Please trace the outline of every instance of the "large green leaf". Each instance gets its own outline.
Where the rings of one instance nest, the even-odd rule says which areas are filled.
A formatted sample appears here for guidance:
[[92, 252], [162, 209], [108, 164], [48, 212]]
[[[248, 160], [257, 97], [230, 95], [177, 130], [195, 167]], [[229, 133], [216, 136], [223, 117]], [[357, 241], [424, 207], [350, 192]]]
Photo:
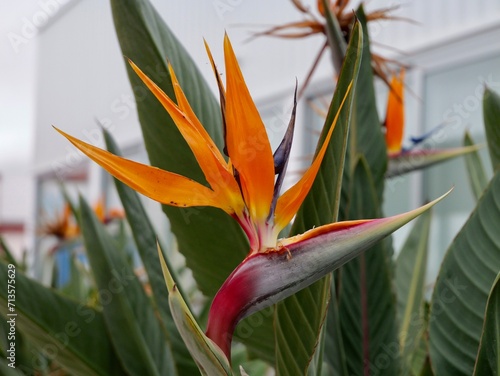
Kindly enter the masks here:
[[[374, 117], [371, 110], [374, 108], [370, 100], [374, 98], [373, 81], [373, 76], [371, 68], [366, 69], [370, 64], [370, 53], [368, 43], [369, 43], [367, 31], [363, 27], [363, 39], [366, 47], [363, 51], [357, 82], [357, 87], [363, 87], [362, 91], [355, 89], [353, 102], [353, 110], [351, 116], [351, 123], [349, 131], [351, 135], [346, 154], [342, 182], [341, 201], [339, 205], [339, 211], [338, 216], [340, 220], [349, 218], [346, 212], [350, 195], [350, 183], [352, 171], [352, 166], [356, 149], [359, 144], [359, 135], [354, 128], [363, 123], [363, 119], [372, 120], [373, 126], [380, 126], [379, 124], [376, 107]], [[339, 273], [337, 270], [336, 277], [332, 282], [332, 286], [331, 293], [333, 297], [330, 301], [327, 315], [325, 349], [324, 359], [328, 370], [332, 370], [333, 374], [348, 375], [347, 365], [341, 328], [341, 319], [338, 304], [337, 293], [340, 285]], [[366, 25], [363, 13], [360, 21], [362, 25]], [[384, 146], [382, 160], [386, 159], [385, 147]], [[374, 145], [371, 141], [376, 140], [377, 136], [373, 140], [369, 140], [369, 145]], [[364, 132], [360, 137], [364, 139]]]
[[[277, 374], [292, 375], [305, 374], [317, 345], [321, 328], [325, 318], [330, 286], [330, 277], [326, 277], [287, 299], [277, 306], [275, 318], [276, 352], [276, 364]], [[353, 94], [352, 90], [341, 112], [326, 153], [319, 171], [312, 188], [301, 207], [292, 228], [292, 234], [301, 233], [316, 226], [336, 221], [340, 199], [340, 194]], [[348, 86], [352, 82], [355, 88], [363, 46], [363, 35], [359, 23], [355, 23], [351, 39], [333, 98], [318, 145], [322, 143], [344, 96]]]
[[[488, 181], [485, 170], [480, 157], [478, 151], [474, 151], [465, 155], [465, 159], [469, 181], [471, 189], [477, 201], [481, 196], [488, 183]], [[465, 148], [466, 147], [475, 145], [469, 132], [466, 132], [464, 136], [463, 144]]]
[[[71, 374], [80, 375], [123, 375], [124, 371], [113, 349], [102, 314], [94, 309], [70, 300], [26, 277], [19, 270], [15, 270], [15, 311], [9, 311], [7, 288], [0, 289], [0, 312], [4, 318], [15, 320], [15, 327], [27, 339], [50, 359], [58, 363]], [[0, 262], [0, 277], [2, 281], [8, 281], [12, 276], [12, 269]], [[38, 368], [38, 364], [33, 364], [34, 368]], [[17, 316], [8, 316], [15, 313]]]
[[340, 316], [336, 296], [336, 281], [333, 277], [330, 291], [334, 298], [331, 298], [327, 313], [326, 322], [324, 353], [324, 363], [322, 371], [328, 375], [347, 376], [348, 374], [344, 346], [341, 334], [341, 329]]
[[253, 355], [256, 356], [270, 364], [274, 364], [275, 356], [274, 329], [274, 306], [257, 312], [241, 321], [236, 328], [234, 335], [237, 340], [245, 344]]
[[[357, 259], [346, 264], [338, 273], [339, 281], [337, 291], [341, 329], [340, 334], [342, 338], [347, 361], [348, 374], [361, 374], [365, 372], [389, 374], [394, 373], [398, 366], [398, 350], [391, 347], [397, 341], [395, 318], [395, 300], [391, 282], [392, 276], [391, 253], [390, 242], [385, 241], [378, 244]], [[381, 205], [384, 188], [384, 177], [387, 166], [387, 154], [385, 141], [377, 112], [369, 41], [364, 10], [361, 5], [357, 12], [357, 16], [365, 31], [363, 55], [358, 80], [357, 89], [355, 93], [347, 160], [351, 162], [346, 166], [342, 190], [344, 200], [341, 204], [340, 214], [342, 219], [374, 218], [382, 216]], [[376, 295], [377, 301], [371, 300]]]
[[430, 318], [430, 347], [431, 363], [436, 375], [471, 375], [473, 371], [483, 324], [484, 314], [487, 298], [494, 280], [500, 270], [500, 233], [497, 228], [500, 221], [500, 171], [497, 171], [473, 212], [448, 249], [442, 264], [433, 293]]
[[483, 328], [478, 355], [474, 371], [474, 376], [489, 375], [496, 376], [500, 375], [500, 272], [499, 272], [489, 296], [486, 308], [486, 315]]
[[[15, 357], [16, 369], [26, 375], [32, 375], [36, 372], [44, 373], [47, 361], [46, 360], [43, 365], [38, 359], [44, 355], [18, 330], [16, 333], [15, 342]], [[11, 346], [8, 336], [10, 329], [9, 323], [5, 320], [1, 319], [0, 322], [0, 359], [6, 360], [9, 355], [7, 351]], [[8, 360], [7, 364], [12, 362], [12, 359]]]
[[381, 204], [384, 190], [384, 182], [387, 165], [387, 149], [377, 109], [374, 84], [373, 69], [371, 63], [371, 59], [370, 42], [366, 17], [362, 4], [357, 11], [356, 14], [363, 28], [363, 40], [364, 46], [361, 64], [354, 99], [348, 151], [351, 163], [349, 167], [350, 171], [354, 170], [358, 155], [363, 155], [368, 165], [377, 195], [377, 201]]
[[[166, 337], [172, 345], [172, 350], [179, 374], [186, 375], [196, 373], [198, 368], [192, 359], [176, 327], [171, 314], [168, 299], [168, 291], [165, 286], [162, 269], [158, 259], [158, 255], [156, 251], [156, 242], [158, 238], [147, 214], [140, 200], [139, 196], [135, 191], [116, 179], [114, 179], [116, 187], [122, 203], [136, 243], [138, 251], [148, 276], [154, 299], [164, 326]], [[104, 131], [104, 136], [106, 143], [107, 149], [114, 154], [121, 155], [118, 147], [109, 132]], [[169, 265], [170, 270], [174, 269]]]
[[420, 339], [417, 346], [414, 351], [412, 358], [411, 365], [411, 369], [412, 375], [418, 375], [422, 376], [427, 375], [433, 375], [430, 365], [428, 338], [428, 332], [429, 316], [430, 304], [426, 301], [423, 305], [423, 322], [422, 324], [423, 328]]
[[[396, 301], [392, 285], [391, 262], [384, 242], [379, 242], [364, 253], [344, 266], [340, 271], [340, 280], [338, 294], [341, 329], [349, 374], [380, 375], [387, 375], [398, 374], [399, 368], [399, 348], [397, 338]], [[348, 214], [352, 218], [370, 218], [379, 216], [380, 211], [377, 198], [377, 192], [368, 165], [364, 157], [360, 157], [351, 177], [352, 186]]]
[[426, 278], [428, 243], [431, 220], [431, 210], [422, 214], [413, 227], [396, 261], [395, 278], [398, 306], [399, 338], [402, 360], [402, 375], [410, 374], [413, 362], [413, 358], [417, 349], [420, 345], [424, 329], [424, 306], [425, 302], [424, 297], [424, 293]]
[[130, 375], [175, 375], [176, 371], [170, 349], [167, 344], [152, 305], [141, 284], [128, 262], [125, 253], [119, 248], [100, 222], [86, 202], [81, 197], [80, 202], [80, 223], [89, 261], [99, 292], [99, 300], [103, 308], [103, 314], [113, 345], [125, 368]]
[[[111, 0], [115, 26], [123, 54], [132, 60], [162, 88], [171, 98], [175, 98], [169, 74], [166, 66], [167, 60], [171, 63], [193, 109], [219, 147], [223, 144], [220, 110], [216, 100], [191, 58], [152, 6], [148, 0]], [[187, 265], [191, 269], [200, 289], [209, 297], [213, 297], [228, 275], [241, 261], [248, 252], [248, 243], [241, 230], [234, 220], [220, 210], [208, 207], [183, 209], [164, 206], [163, 210], [168, 216], [180, 250], [186, 258]], [[136, 97], [137, 108], [146, 147], [151, 164], [160, 168], [187, 176], [202, 183], [206, 181], [190, 149], [167, 113], [127, 64], [130, 81]]]
[[490, 156], [492, 162], [493, 170], [496, 171], [500, 166], [500, 96], [489, 88], [486, 88], [483, 99], [483, 112], [486, 134]]

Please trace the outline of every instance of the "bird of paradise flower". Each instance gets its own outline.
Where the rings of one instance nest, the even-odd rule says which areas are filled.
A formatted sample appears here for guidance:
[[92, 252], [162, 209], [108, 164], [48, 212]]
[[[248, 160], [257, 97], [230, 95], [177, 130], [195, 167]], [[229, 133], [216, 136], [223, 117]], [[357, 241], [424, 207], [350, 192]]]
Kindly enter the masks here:
[[428, 167], [477, 150], [480, 147], [476, 145], [443, 149], [432, 148], [428, 149], [417, 148], [436, 133], [445, 127], [445, 123], [438, 125], [425, 134], [418, 137], [411, 137], [412, 145], [408, 148], [403, 148], [403, 143], [405, 127], [405, 109], [404, 98], [405, 86], [404, 82], [405, 76], [405, 70], [401, 69], [398, 75], [392, 75], [390, 83], [387, 104], [386, 118], [384, 124], [388, 158], [388, 165], [386, 177], [391, 177], [403, 174], [411, 171]]
[[[210, 309], [206, 335], [202, 333], [185, 306], [179, 303], [177, 290], [166, 270], [166, 278], [172, 298], [170, 302], [173, 315], [180, 332], [197, 363], [206, 366], [207, 354], [199, 351], [208, 343], [213, 352], [213, 343], [220, 354], [230, 361], [232, 335], [237, 324], [241, 319], [258, 310], [269, 306], [309, 285], [356, 256], [432, 206], [445, 196], [410, 212], [387, 218], [340, 222], [318, 227], [299, 235], [278, 240], [279, 232], [292, 220], [312, 186], [333, 133], [339, 114], [328, 127], [328, 132], [311, 165], [297, 183], [281, 194], [281, 189], [292, 144], [296, 105], [295, 101], [290, 122], [282, 142], [273, 155], [264, 125], [247, 87], [227, 34], [224, 40], [226, 86], [222, 83], [208, 46], [207, 52], [217, 79], [220, 95], [226, 149], [229, 160], [225, 159], [191, 108], [171, 66], [169, 70], [177, 104], [170, 98], [130, 60], [130, 65], [167, 111], [188, 144], [205, 176], [208, 186], [201, 184], [186, 177], [119, 157], [75, 138], [56, 128], [69, 141], [115, 177], [139, 192], [161, 203], [177, 207], [212, 206], [224, 211], [238, 222], [248, 238], [250, 250], [247, 256], [228, 278], [214, 298]], [[339, 112], [352, 88], [352, 83], [347, 90]]]

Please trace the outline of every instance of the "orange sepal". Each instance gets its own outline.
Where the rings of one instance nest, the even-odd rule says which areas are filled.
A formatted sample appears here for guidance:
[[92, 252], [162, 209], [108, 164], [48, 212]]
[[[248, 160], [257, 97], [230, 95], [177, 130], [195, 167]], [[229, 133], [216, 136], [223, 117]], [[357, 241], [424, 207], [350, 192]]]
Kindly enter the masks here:
[[235, 211], [222, 196], [217, 194], [211, 189], [183, 176], [129, 160], [123, 158], [91, 145], [77, 139], [56, 128], [55, 129], [65, 137], [75, 146], [116, 178], [140, 193], [164, 204], [181, 207], [200, 206], [211, 206], [220, 208], [230, 214]]
[[388, 153], [391, 154], [399, 153], [402, 148], [402, 144], [404, 129], [404, 78], [405, 72], [402, 68], [399, 78], [394, 75], [391, 80], [387, 108], [385, 126], [386, 124], [386, 133], [385, 135]]
[[226, 142], [231, 161], [239, 174], [242, 191], [247, 206], [254, 221], [262, 221], [268, 216], [273, 195], [275, 173], [273, 155], [265, 127], [248, 90], [229, 39], [226, 34], [224, 41], [225, 62], [226, 70], [226, 117], [227, 127]]

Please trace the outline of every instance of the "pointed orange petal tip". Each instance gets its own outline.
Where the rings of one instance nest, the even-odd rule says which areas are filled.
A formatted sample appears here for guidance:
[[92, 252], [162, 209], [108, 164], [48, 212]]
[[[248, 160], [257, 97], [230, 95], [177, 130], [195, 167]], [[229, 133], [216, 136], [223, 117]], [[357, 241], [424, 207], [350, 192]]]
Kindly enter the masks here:
[[266, 130], [263, 122], [248, 89], [229, 39], [226, 33], [224, 40], [224, 49], [226, 72], [226, 141], [229, 155], [234, 166], [239, 174], [243, 195], [251, 216], [254, 222], [264, 221], [268, 216], [273, 196], [275, 175], [273, 154]]

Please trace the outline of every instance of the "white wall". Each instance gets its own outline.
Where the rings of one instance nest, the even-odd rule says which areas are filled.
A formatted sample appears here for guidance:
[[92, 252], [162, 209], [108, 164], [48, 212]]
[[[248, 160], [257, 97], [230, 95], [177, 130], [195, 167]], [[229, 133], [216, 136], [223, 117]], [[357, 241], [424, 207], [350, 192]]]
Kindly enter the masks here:
[[[7, 228], [21, 224], [25, 227], [25, 232], [11, 231], [3, 234], [6, 238], [7, 243], [18, 258], [21, 258], [21, 251], [29, 246], [30, 242], [29, 234], [33, 233], [32, 211], [35, 204], [32, 171], [33, 150], [34, 144], [35, 88], [36, 44], [34, 40], [36, 31], [30, 30], [25, 25], [25, 15], [31, 15], [31, 4], [19, 4], [15, 11], [10, 11], [9, 4], [3, 1], [0, 5], [0, 156], [0, 226], [5, 224]], [[34, 33], [24, 36], [22, 31]]]

